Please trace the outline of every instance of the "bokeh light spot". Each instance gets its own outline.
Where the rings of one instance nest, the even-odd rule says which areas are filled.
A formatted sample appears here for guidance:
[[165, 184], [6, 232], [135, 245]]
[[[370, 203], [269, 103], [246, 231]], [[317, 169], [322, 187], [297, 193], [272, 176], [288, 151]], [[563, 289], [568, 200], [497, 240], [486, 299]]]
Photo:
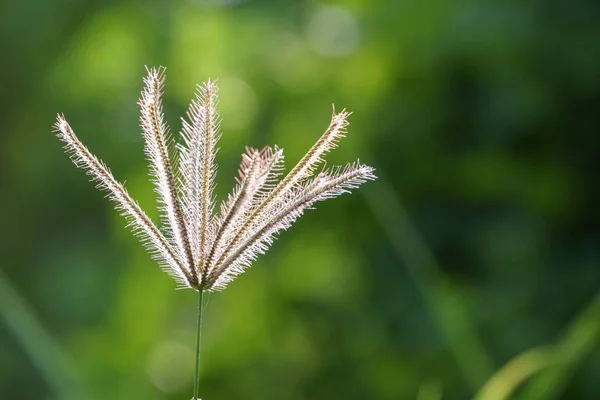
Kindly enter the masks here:
[[168, 393], [174, 393], [182, 390], [191, 384], [193, 377], [192, 367], [194, 364], [194, 356], [192, 351], [187, 347], [179, 343], [171, 342], [164, 342], [152, 351], [148, 360], [147, 367], [147, 372], [153, 384], [159, 389]]
[[332, 57], [342, 57], [347, 56], [355, 51], [360, 41], [360, 28], [359, 23], [356, 17], [352, 12], [345, 8], [337, 6], [322, 6], [313, 13], [306, 28], [306, 34], [307, 40], [312, 50], [323, 56]]

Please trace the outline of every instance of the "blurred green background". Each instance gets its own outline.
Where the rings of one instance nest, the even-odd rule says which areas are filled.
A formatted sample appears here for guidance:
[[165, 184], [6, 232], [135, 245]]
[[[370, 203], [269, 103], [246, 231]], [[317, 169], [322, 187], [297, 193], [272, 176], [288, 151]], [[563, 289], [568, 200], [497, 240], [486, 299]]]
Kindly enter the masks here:
[[353, 110], [348, 138], [327, 158], [332, 165], [357, 159], [376, 167], [380, 179], [352, 194], [318, 205], [278, 239], [272, 250], [223, 292], [210, 295], [204, 322], [201, 395], [202, 399], [420, 399], [600, 399], [600, 226], [598, 174], [600, 167], [600, 2], [592, 0], [452, 0], [245, 1], [237, 0], [140, 1], [5, 0], [0, 3], [0, 210], [0, 399], [145, 399], [187, 399], [191, 398], [196, 295], [191, 291], [177, 291], [124, 226], [125, 222], [64, 155], [50, 128], [57, 112], [64, 112], [82, 141], [105, 162], [155, 219], [156, 204], [144, 157], [136, 105], [146, 64], [167, 66], [166, 117], [176, 133], [196, 83], [219, 77], [223, 123], [217, 192], [220, 199], [231, 189], [243, 147], [276, 144], [286, 149], [288, 167], [300, 158], [328, 125], [332, 103]]

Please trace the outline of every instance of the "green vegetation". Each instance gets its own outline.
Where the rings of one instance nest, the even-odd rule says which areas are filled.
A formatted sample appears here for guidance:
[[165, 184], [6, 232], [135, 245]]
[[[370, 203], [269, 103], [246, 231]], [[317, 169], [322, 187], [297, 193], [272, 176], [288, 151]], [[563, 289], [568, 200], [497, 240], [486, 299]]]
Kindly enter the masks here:
[[595, 1], [357, 1], [319, 2], [258, 0], [117, 1], [7, 0], [0, 7], [0, 122], [0, 206], [3, 210], [0, 275], [0, 399], [186, 400], [193, 387], [197, 294], [178, 290], [124, 227], [125, 222], [68, 161], [50, 130], [57, 112], [64, 112], [90, 150], [104, 160], [145, 210], [156, 210], [156, 197], [149, 182], [136, 103], [146, 66], [165, 65], [169, 72], [164, 101], [166, 118], [176, 132], [196, 84], [217, 77], [221, 91], [222, 135], [216, 193], [220, 202], [230, 189], [244, 146], [278, 145], [285, 148], [287, 165], [295, 165], [329, 121], [331, 104], [353, 111], [344, 145], [328, 154], [328, 166], [355, 159], [375, 167], [381, 179], [308, 213], [225, 292], [204, 295], [201, 399], [311, 400], [586, 399], [600, 398], [600, 300], [600, 216], [598, 209], [600, 77], [600, 12]]

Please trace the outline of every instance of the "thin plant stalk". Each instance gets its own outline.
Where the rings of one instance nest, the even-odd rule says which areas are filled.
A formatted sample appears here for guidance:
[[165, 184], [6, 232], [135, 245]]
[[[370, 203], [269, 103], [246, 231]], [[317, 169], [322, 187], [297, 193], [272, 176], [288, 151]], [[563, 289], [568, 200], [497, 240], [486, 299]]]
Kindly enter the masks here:
[[200, 362], [201, 340], [201, 335], [203, 311], [203, 307], [202, 303], [204, 290], [198, 290], [197, 322], [196, 343], [195, 365], [193, 399], [191, 400], [199, 400], [200, 371]]

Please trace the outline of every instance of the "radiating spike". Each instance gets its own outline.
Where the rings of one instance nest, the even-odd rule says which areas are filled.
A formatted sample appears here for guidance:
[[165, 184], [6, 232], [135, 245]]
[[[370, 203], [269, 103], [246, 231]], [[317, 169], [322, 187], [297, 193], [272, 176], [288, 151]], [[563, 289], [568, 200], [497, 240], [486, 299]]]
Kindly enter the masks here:
[[128, 225], [150, 253], [154, 259], [158, 261], [162, 268], [175, 278], [180, 285], [187, 287], [192, 287], [193, 280], [189, 273], [183, 266], [177, 254], [162, 234], [147, 215], [142, 211], [137, 202], [133, 200], [123, 185], [115, 179], [110, 171], [102, 161], [93, 156], [77, 137], [63, 116], [58, 114], [55, 130], [56, 134], [65, 144], [65, 149], [76, 166], [87, 171], [86, 172], [96, 184], [99, 189], [107, 192], [110, 199], [116, 203], [118, 208], [128, 221]]
[[254, 230], [262, 216], [267, 215], [272, 215], [281, 205], [281, 201], [285, 201], [291, 191], [304, 180], [310, 177], [318, 165], [323, 162], [322, 156], [336, 146], [338, 141], [345, 136], [346, 130], [348, 123], [347, 119], [350, 113], [344, 110], [337, 114], [334, 112], [329, 126], [324, 133], [308, 152], [285, 177], [285, 178], [276, 185], [262, 201], [262, 202], [246, 220], [230, 243], [220, 256], [216, 264], [221, 265], [238, 246], [244, 241], [244, 237]]
[[252, 214], [273, 188], [275, 179], [280, 175], [283, 168], [283, 153], [281, 149], [265, 147], [260, 151], [253, 149], [248, 149], [242, 157], [242, 161], [239, 171], [238, 185], [221, 208], [221, 215], [216, 221], [218, 225], [216, 239], [212, 247], [208, 261], [208, 275], [212, 269], [216, 260], [222, 253], [232, 239], [243, 225], [246, 218]]
[[366, 181], [376, 179], [374, 169], [356, 162], [343, 167], [335, 167], [331, 170], [322, 172], [313, 180], [308, 182], [296, 191], [282, 203], [281, 209], [270, 217], [263, 220], [258, 228], [254, 230], [252, 234], [244, 238], [241, 244], [234, 251], [229, 253], [227, 258], [215, 267], [208, 279], [212, 284], [210, 290], [221, 290], [233, 279], [253, 263], [260, 254], [264, 254], [272, 244], [277, 233], [290, 227], [294, 221], [302, 215], [305, 210], [311, 208], [315, 202], [333, 198], [350, 191]]
[[[146, 154], [150, 164], [151, 174], [156, 186], [156, 191], [158, 195], [164, 222], [173, 241], [187, 273], [195, 279], [193, 264], [193, 257], [183, 213], [178, 196], [178, 191], [169, 152], [171, 141], [168, 127], [163, 119], [162, 96], [164, 84], [165, 68], [149, 68], [147, 76], [144, 80], [144, 88], [138, 103], [141, 111], [140, 121], [145, 141]], [[200, 282], [194, 282], [194, 286], [198, 286]]]
[[185, 123], [182, 132], [184, 143], [180, 148], [182, 163], [181, 171], [183, 187], [182, 191], [185, 205], [188, 228], [191, 232], [189, 236], [193, 249], [195, 270], [200, 277], [203, 273], [210, 248], [214, 242], [216, 233], [212, 222], [214, 207], [214, 197], [213, 193], [215, 184], [216, 166], [215, 159], [217, 151], [216, 145], [220, 136], [219, 132], [220, 118], [217, 110], [218, 96], [218, 88], [215, 82], [209, 80], [203, 85], [198, 87], [189, 109], [188, 116], [189, 121]]

